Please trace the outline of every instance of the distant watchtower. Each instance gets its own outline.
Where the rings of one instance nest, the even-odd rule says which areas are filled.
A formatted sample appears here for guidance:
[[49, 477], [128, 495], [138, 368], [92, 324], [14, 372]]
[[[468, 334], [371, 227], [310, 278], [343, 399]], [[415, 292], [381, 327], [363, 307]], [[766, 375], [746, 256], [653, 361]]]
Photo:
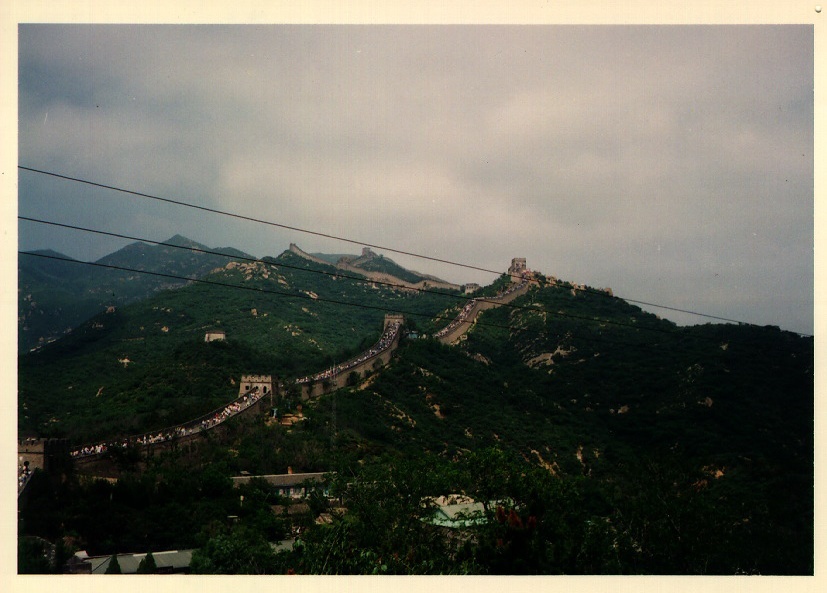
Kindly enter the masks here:
[[390, 325], [396, 323], [400, 324], [404, 323], [404, 315], [400, 314], [386, 314], [384, 321], [384, 327], [386, 328]]
[[508, 270], [508, 273], [511, 277], [512, 282], [519, 282], [523, 280], [523, 276], [527, 269], [526, 266], [526, 258], [513, 258], [510, 266]]
[[226, 338], [226, 333], [222, 330], [212, 330], [205, 333], [205, 342], [220, 341], [224, 341]]

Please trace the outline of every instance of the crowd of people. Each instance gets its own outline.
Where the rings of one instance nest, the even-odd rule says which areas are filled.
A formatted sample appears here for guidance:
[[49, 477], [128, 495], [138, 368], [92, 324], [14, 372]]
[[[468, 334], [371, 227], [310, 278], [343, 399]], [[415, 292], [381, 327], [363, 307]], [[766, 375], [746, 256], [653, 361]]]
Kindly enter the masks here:
[[[114, 448], [126, 449], [129, 445], [147, 445], [159, 443], [186, 436], [215, 427], [231, 417], [248, 408], [259, 400], [264, 395], [256, 386], [252, 391], [217, 411], [204, 418], [189, 422], [170, 429], [114, 441], [84, 446], [74, 450], [70, 454], [75, 458], [102, 454]], [[401, 325], [401, 321], [393, 321], [387, 325], [380, 339], [369, 349], [349, 361], [335, 365], [317, 374], [297, 379], [296, 383], [303, 384], [330, 379], [359, 365], [389, 348], [393, 344]], [[455, 319], [447, 326], [434, 335], [438, 338], [444, 336], [465, 321], [478, 301], [472, 298], [463, 308]], [[522, 288], [526, 281], [517, 284], [513, 284], [493, 298], [498, 299], [506, 296]], [[19, 474], [19, 483], [22, 487], [29, 475], [29, 469], [21, 467]]]
[[146, 434], [126, 439], [93, 445], [88, 445], [72, 451], [71, 456], [75, 458], [102, 454], [115, 447], [125, 449], [131, 444], [146, 445], [164, 442], [177, 438], [186, 436], [215, 427], [229, 418], [248, 408], [261, 399], [264, 394], [260, 392], [258, 387], [254, 387], [250, 392], [219, 410], [200, 420], [192, 421], [179, 426], [154, 433]]
[[521, 289], [525, 286], [527, 282], [524, 277], [519, 283], [514, 283], [510, 284], [506, 290], [501, 292], [496, 295], [495, 299], [501, 299]]
[[320, 381], [334, 377], [355, 367], [382, 352], [391, 346], [401, 326], [401, 322], [397, 321], [393, 321], [387, 325], [380, 339], [368, 350], [362, 353], [357, 357], [343, 363], [335, 365], [315, 375], [297, 379], [296, 383], [303, 384]]
[[22, 490], [32, 473], [29, 467], [29, 462], [25, 461], [20, 465], [18, 467], [18, 490]]
[[[76, 458], [105, 453], [114, 447], [127, 448], [130, 444], [145, 445], [159, 443], [186, 436], [215, 427], [231, 417], [248, 408], [259, 400], [264, 394], [256, 387], [247, 394], [219, 410], [202, 419], [186, 423], [173, 428], [129, 438], [125, 440], [84, 446], [71, 452], [71, 456]], [[395, 321], [388, 324], [378, 342], [372, 347], [355, 358], [341, 364], [334, 366], [311, 377], [305, 377], [297, 380], [298, 384], [324, 380], [346, 371], [377, 355], [391, 346], [401, 326], [401, 322]]]
[[[248, 408], [261, 399], [264, 394], [255, 386], [251, 391], [223, 408], [201, 419], [194, 420], [176, 427], [125, 439], [84, 446], [74, 450], [70, 454], [75, 458], [102, 454], [114, 448], [126, 449], [129, 445], [146, 445], [159, 443], [186, 436], [215, 427], [231, 417]], [[299, 384], [328, 379], [357, 366], [382, 352], [391, 346], [398, 333], [401, 321], [393, 321], [387, 325], [380, 339], [368, 350], [362, 353], [357, 357], [312, 376], [308, 376], [297, 380]]]
[[264, 392], [260, 392], [258, 387], [254, 387], [250, 392], [239, 399], [231, 403], [220, 411], [203, 420], [197, 425], [189, 427], [187, 435], [202, 429], [206, 430], [215, 426], [223, 422], [229, 418], [248, 408], [262, 398]]
[[437, 339], [441, 338], [453, 331], [457, 327], [466, 320], [468, 316], [476, 305], [477, 303], [477, 299], [471, 299], [466, 304], [455, 319], [454, 319], [446, 326], [434, 334]]
[[[72, 457], [81, 457], [91, 455], [96, 455], [108, 452], [110, 446], [115, 446], [115, 443], [101, 443], [94, 445], [87, 445], [70, 453]], [[126, 446], [126, 442], [124, 442], [122, 446]]]
[[[479, 299], [471, 299], [466, 304], [455, 319], [454, 319], [446, 326], [433, 335], [438, 339], [444, 337], [450, 333], [461, 324], [466, 321], [471, 312], [477, 303]], [[519, 283], [511, 283], [508, 288], [487, 300], [494, 301], [505, 297], [519, 290], [524, 287], [526, 283], [525, 278]]]

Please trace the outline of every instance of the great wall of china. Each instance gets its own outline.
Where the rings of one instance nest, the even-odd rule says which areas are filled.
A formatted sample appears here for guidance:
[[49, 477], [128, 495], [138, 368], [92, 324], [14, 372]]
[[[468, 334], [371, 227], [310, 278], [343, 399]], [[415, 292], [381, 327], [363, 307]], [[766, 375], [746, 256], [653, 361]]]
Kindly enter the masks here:
[[408, 282], [386, 273], [368, 270], [358, 266], [378, 256], [368, 248], [364, 248], [361, 256], [354, 259], [340, 258], [338, 262], [334, 264], [305, 252], [292, 242], [289, 246], [289, 251], [311, 261], [328, 266], [333, 266], [341, 270], [361, 275], [373, 281], [391, 284], [400, 287], [415, 290], [426, 288], [438, 288], [450, 290], [461, 290], [460, 285], [453, 284], [431, 276], [414, 272], [418, 276], [425, 278], [417, 283]]
[[455, 344], [471, 328], [476, 321], [478, 316], [482, 311], [506, 304], [521, 296], [527, 292], [530, 286], [529, 281], [523, 281], [510, 287], [505, 291], [494, 297], [489, 298], [473, 299], [467, 303], [458, 316], [445, 327], [434, 335], [440, 342], [447, 344]]
[[346, 386], [350, 382], [361, 379], [368, 373], [374, 371], [388, 363], [393, 353], [398, 346], [400, 337], [399, 331], [404, 320], [403, 315], [389, 314], [385, 318], [383, 334], [375, 345], [367, 351], [349, 360], [334, 366], [314, 375], [298, 379], [296, 383], [301, 387], [301, 395], [303, 400], [310, 399]]
[[[280, 387], [274, 384], [270, 375], [244, 375], [241, 379], [238, 399], [202, 416], [179, 425], [138, 435], [71, 448], [65, 439], [28, 439], [18, 442], [19, 465], [32, 470], [37, 468], [52, 472], [65, 470], [67, 458], [72, 460], [75, 470], [81, 473], [114, 478], [119, 472], [110, 455], [117, 450], [125, 451], [128, 447], [138, 451], [141, 458], [146, 459], [167, 450], [193, 448], [205, 436], [223, 431], [226, 421], [237, 418], [250, 419], [269, 411], [274, 406], [273, 397], [282, 395]], [[295, 379], [303, 402], [334, 391], [360, 380], [388, 363], [399, 344], [401, 327], [404, 322], [403, 315], [389, 314], [385, 316], [383, 332], [379, 340], [368, 350], [355, 357], [313, 375]], [[508, 303], [527, 292], [530, 286], [525, 269], [525, 259], [514, 258], [508, 272], [512, 277], [512, 284], [494, 297], [471, 299], [454, 320], [433, 336], [444, 344], [455, 344], [473, 325], [482, 311]], [[302, 251], [292, 243], [291, 251], [318, 263], [330, 264]], [[19, 493], [26, 487], [23, 481]]]

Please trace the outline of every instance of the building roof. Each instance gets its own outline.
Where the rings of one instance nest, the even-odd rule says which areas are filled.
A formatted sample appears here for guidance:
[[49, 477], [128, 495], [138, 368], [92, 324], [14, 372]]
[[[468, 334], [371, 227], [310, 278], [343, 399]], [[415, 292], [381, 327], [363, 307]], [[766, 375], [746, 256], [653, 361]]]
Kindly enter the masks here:
[[436, 506], [434, 513], [428, 520], [431, 524], [452, 528], [467, 527], [485, 523], [484, 508], [483, 503], [475, 501], [469, 497], [458, 495], [449, 495], [430, 499]]
[[327, 474], [323, 472], [317, 472], [313, 473], [299, 473], [252, 476], [240, 476], [232, 478], [234, 486], [238, 486], [242, 484], [247, 484], [252, 480], [257, 479], [261, 479], [274, 486], [281, 487], [296, 486], [308, 481], [319, 483], [324, 482]]
[[[190, 566], [193, 550], [152, 552], [158, 571], [167, 570], [176, 570], [188, 568]], [[122, 574], [132, 574], [137, 573], [138, 567], [141, 561], [146, 557], [146, 553], [139, 554], [118, 554], [117, 558]], [[91, 574], [105, 574], [111, 561], [112, 556], [106, 556], [90, 557], [88, 561], [92, 564]]]

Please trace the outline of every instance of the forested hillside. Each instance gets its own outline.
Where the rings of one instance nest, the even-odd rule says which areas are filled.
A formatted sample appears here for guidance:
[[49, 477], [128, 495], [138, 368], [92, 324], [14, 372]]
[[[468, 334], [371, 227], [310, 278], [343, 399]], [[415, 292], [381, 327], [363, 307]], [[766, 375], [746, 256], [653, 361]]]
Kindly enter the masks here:
[[[69, 437], [74, 443], [127, 434], [184, 421], [235, 397], [240, 374], [267, 373], [289, 380], [351, 356], [377, 340], [385, 312], [404, 312], [408, 337], [389, 365], [353, 385], [303, 404], [303, 421], [287, 427], [277, 423], [229, 424], [227, 435], [208, 439], [197, 451], [176, 451], [153, 459], [144, 467], [127, 463], [117, 486], [71, 478], [56, 490], [41, 480], [24, 515], [23, 532], [108, 554], [127, 550], [199, 547], [193, 568], [205, 572], [412, 573], [517, 573], [813, 574], [813, 340], [774, 328], [715, 324], [681, 328], [601, 291], [543, 278], [517, 301], [483, 312], [473, 327], [455, 346], [427, 338], [468, 302], [458, 295], [402, 290], [337, 274], [334, 267], [314, 263], [288, 251], [264, 262], [226, 261], [203, 280], [97, 316], [54, 344], [20, 356], [19, 433]], [[266, 544], [285, 538], [290, 526], [266, 510], [280, 499], [263, 483], [246, 489], [243, 509], [228, 477], [285, 473], [289, 471], [333, 472], [335, 503], [315, 498], [311, 515], [342, 504], [348, 511], [319, 526], [306, 516], [299, 545], [277, 555]], [[422, 501], [449, 493], [462, 493], [486, 504], [486, 521], [459, 538], [446, 538], [426, 520], [434, 508]], [[204, 332], [220, 328], [228, 334], [226, 342], [204, 343]], [[481, 293], [493, 295], [510, 281], [504, 276]], [[295, 411], [296, 399], [281, 400], [282, 413]], [[227, 514], [240, 517], [236, 526], [226, 526]], [[234, 549], [232, 566], [220, 550]]]
[[[427, 324], [441, 311], [452, 306], [459, 299], [452, 293], [415, 293], [336, 274], [334, 268], [316, 264], [287, 251], [277, 257], [259, 261], [234, 261], [225, 257], [221, 266], [191, 285], [164, 292], [134, 304], [102, 312], [55, 343], [19, 357], [19, 430], [23, 435], [64, 436], [83, 441], [160, 428], [188, 420], [230, 400], [237, 391], [241, 374], [271, 374], [287, 381], [342, 361], [368, 347], [380, 336], [385, 310], [399, 310]], [[204, 343], [205, 332], [217, 329], [226, 331], [226, 343]]]
[[[18, 266], [18, 347], [22, 352], [37, 347], [61, 337], [97, 313], [138, 301], [160, 291], [183, 286], [191, 279], [200, 277], [234, 257], [251, 258], [247, 254], [232, 248], [211, 249], [177, 234], [165, 242], [153, 245], [140, 242], [131, 244], [95, 262], [98, 266], [85, 265], [59, 253], [47, 250], [20, 255]], [[143, 274], [127, 270], [134, 270], [159, 274]]]

